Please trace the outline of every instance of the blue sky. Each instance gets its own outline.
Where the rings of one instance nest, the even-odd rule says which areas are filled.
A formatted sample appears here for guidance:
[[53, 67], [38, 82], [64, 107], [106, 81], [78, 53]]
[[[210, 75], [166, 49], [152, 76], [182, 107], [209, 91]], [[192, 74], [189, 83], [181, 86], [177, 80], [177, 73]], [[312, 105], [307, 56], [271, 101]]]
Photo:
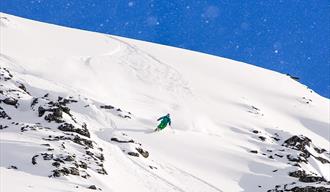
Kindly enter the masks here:
[[32, 19], [71, 27], [117, 35], [189, 49], [245, 62], [284, 73], [288, 73], [300, 78], [301, 82], [325, 97], [330, 97], [330, 6], [329, 0], [276, 0], [254, 1], [222, 0], [196, 1], [178, 0], [172, 1], [162, 0], [41, 0], [0, 0], [0, 11]]

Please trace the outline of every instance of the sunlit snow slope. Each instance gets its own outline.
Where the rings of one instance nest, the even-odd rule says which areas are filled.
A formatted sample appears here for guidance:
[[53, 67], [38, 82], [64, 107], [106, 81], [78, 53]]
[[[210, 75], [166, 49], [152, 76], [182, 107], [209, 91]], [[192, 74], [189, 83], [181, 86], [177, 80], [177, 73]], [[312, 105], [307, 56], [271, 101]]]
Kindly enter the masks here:
[[[305, 188], [329, 191], [330, 171], [330, 121], [329, 100], [320, 96], [305, 86], [294, 80], [290, 76], [231, 60], [171, 47], [119, 37], [67, 28], [33, 21], [1, 13], [0, 17], [0, 142], [1, 146], [0, 177], [0, 192], [88, 191], [95, 190], [122, 192], [128, 191], [155, 192], [171, 191], [190, 192], [237, 191], [263, 191], [296, 190]], [[157, 125], [157, 117], [171, 113], [172, 126], [160, 132], [151, 132]]]

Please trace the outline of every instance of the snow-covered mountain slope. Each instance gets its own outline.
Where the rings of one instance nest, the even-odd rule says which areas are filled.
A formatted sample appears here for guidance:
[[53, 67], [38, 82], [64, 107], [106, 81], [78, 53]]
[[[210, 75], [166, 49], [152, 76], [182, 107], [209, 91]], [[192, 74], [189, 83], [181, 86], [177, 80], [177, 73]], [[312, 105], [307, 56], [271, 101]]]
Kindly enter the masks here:
[[[145, 192], [152, 191], [208, 192], [223, 191], [297, 191], [308, 190], [330, 191], [330, 138], [330, 102], [288, 76], [250, 65], [222, 58], [176, 48], [119, 37], [67, 28], [33, 21], [1, 13], [0, 20], [0, 153], [0, 192], [27, 191], [39, 192], [52, 191], [89, 191], [93, 189], [112, 192], [137, 191]], [[171, 114], [172, 126], [160, 132], [152, 133], [157, 125], [157, 118], [167, 113]]]

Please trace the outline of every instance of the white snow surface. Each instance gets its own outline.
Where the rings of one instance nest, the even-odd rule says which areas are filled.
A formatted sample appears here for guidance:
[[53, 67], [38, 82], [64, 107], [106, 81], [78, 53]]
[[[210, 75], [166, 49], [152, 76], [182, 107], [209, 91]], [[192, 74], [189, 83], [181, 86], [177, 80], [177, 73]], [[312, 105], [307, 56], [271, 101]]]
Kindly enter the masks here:
[[[41, 144], [46, 143], [41, 138], [49, 135], [50, 130], [30, 131], [22, 132], [9, 121], [0, 118], [0, 123], [9, 127], [0, 131], [0, 192], [94, 191], [86, 188], [92, 184], [106, 192], [124, 192], [129, 191], [154, 192], [177, 191], [183, 192], [250, 191], [266, 191], [280, 185], [299, 181], [287, 174], [294, 166], [289, 165], [285, 159], [276, 156], [272, 159], [261, 153], [264, 151], [281, 149], [281, 144], [292, 135], [304, 135], [311, 139], [314, 145], [329, 151], [330, 145], [330, 101], [286, 75], [251, 65], [223, 58], [182, 49], [115, 36], [73, 29], [29, 20], [2, 13], [0, 17], [0, 67], [8, 69], [14, 77], [11, 81], [2, 82], [1, 90], [13, 88], [17, 82], [24, 83], [29, 94], [22, 93], [18, 109], [0, 102], [0, 106], [15, 120], [25, 124], [44, 123], [57, 135], [56, 123], [48, 123], [29, 107], [34, 97], [42, 97], [47, 94], [54, 97], [75, 98], [79, 102], [68, 105], [78, 124], [86, 123], [91, 134], [91, 138], [99, 147], [103, 148], [104, 164], [107, 175], [99, 174], [93, 168], [85, 170], [91, 177], [86, 179], [73, 175], [58, 177], [49, 177], [51, 165], [47, 160], [35, 165], [31, 165], [31, 158], [46, 149]], [[303, 165], [304, 169], [330, 180], [330, 165], [314, 159]], [[171, 113], [172, 125], [159, 132], [151, 133], [157, 126], [157, 117]], [[150, 153], [148, 158], [131, 156], [126, 153], [134, 150], [139, 144]], [[82, 148], [73, 144], [66, 148], [67, 153], [80, 155]], [[118, 143], [110, 140], [115, 137], [125, 140], [133, 139], [136, 143]], [[103, 105], [111, 105], [121, 109], [120, 111], [99, 108]], [[260, 140], [252, 130], [257, 130], [266, 140]], [[55, 152], [61, 152], [60, 147], [54, 142]], [[276, 134], [282, 140], [276, 141], [271, 138]], [[323, 159], [329, 159], [329, 154], [322, 154]], [[318, 155], [313, 149], [308, 148], [314, 156]], [[128, 113], [131, 118], [121, 118]], [[71, 122], [70, 116], [62, 117]], [[257, 154], [251, 153], [250, 150], [258, 150]], [[7, 169], [13, 165], [18, 169]]]

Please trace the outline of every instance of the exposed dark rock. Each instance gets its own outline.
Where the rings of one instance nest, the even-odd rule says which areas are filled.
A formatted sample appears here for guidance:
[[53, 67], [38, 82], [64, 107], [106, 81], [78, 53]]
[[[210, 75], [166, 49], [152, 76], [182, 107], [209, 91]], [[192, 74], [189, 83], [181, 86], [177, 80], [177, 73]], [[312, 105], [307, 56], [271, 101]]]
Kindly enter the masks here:
[[74, 125], [67, 123], [63, 123], [65, 124], [61, 124], [58, 128], [58, 129], [63, 131], [74, 132], [73, 129], [74, 131]]
[[104, 155], [102, 153], [98, 155], [95, 155], [95, 157], [102, 161], [104, 161]]
[[65, 163], [62, 159], [58, 158], [53, 159], [54, 161], [59, 162], [64, 164]]
[[159, 169], [157, 167], [149, 165], [149, 168], [152, 169]]
[[315, 182], [326, 182], [326, 181], [323, 177], [313, 176], [308, 176], [304, 177], [301, 177], [300, 176], [299, 181], [308, 183]]
[[8, 81], [8, 80], [12, 79], [13, 75], [9, 72], [10, 71], [5, 68], [1, 68], [0, 66], [0, 69], [4, 69], [2, 70], [6, 71], [0, 74], [0, 80], [3, 76], [4, 81]]
[[44, 160], [52, 160], [53, 158], [53, 154], [43, 153], [41, 153], [42, 156]]
[[68, 168], [64, 167], [63, 168], [59, 170], [61, 174], [62, 173], [64, 175], [69, 175], [70, 174], [70, 170]]
[[298, 192], [330, 192], [330, 188], [320, 187], [309, 186], [303, 187], [297, 187], [297, 186], [288, 190], [285, 191]]
[[17, 106], [16, 105], [18, 102], [18, 100], [13, 98], [6, 98], [2, 101], [6, 104], [9, 105]]
[[7, 169], [17, 169], [17, 167], [12, 165]]
[[[292, 166], [301, 167], [300, 164], [296, 163], [292, 164]], [[290, 164], [289, 162], [288, 164]]]
[[281, 139], [276, 137], [270, 137], [276, 141], [279, 141]]
[[79, 176], [80, 174], [78, 169], [74, 167], [70, 167], [70, 174]]
[[145, 150], [144, 150], [141, 148], [136, 148], [136, 149], [143, 157], [147, 158], [149, 156], [149, 152]]
[[307, 160], [299, 156], [295, 157], [295, 156], [289, 154], [289, 155], [286, 156], [289, 161], [294, 162], [299, 162], [297, 163], [303, 162], [307, 163]]
[[0, 125], [0, 130], [8, 128], [8, 126]]
[[93, 148], [93, 144], [91, 140], [89, 140], [82, 138], [77, 135], [76, 135], [73, 140], [73, 142], [74, 142], [81, 145], [86, 146], [90, 148]]
[[312, 155], [306, 150], [303, 150], [302, 153], [299, 153], [299, 157], [300, 156], [306, 159]]
[[120, 140], [117, 138], [111, 138], [111, 141], [114, 141], [120, 143], [134, 143], [134, 139], [133, 141], [132, 139], [127, 141], [121, 140]]
[[260, 133], [259, 132], [258, 130], [253, 130], [252, 132], [256, 134]]
[[296, 136], [296, 135], [291, 137], [285, 141], [284, 142], [282, 145], [286, 147], [301, 151], [305, 151], [305, 146], [310, 146], [311, 141], [312, 140], [307, 137], [303, 136]]
[[253, 153], [257, 154], [259, 152], [256, 150], [250, 150], [251, 153]]
[[90, 134], [85, 123], [84, 125], [83, 123], [82, 128], [75, 128], [74, 125], [67, 123], [63, 123], [65, 124], [61, 124], [58, 128], [59, 130], [69, 132], [74, 132], [87, 137], [89, 138], [90, 136]]
[[87, 137], [90, 138], [90, 134], [87, 128], [87, 124], [85, 123], [83, 123], [82, 128], [81, 130], [80, 128], [78, 133]]
[[62, 118], [62, 110], [60, 108], [56, 108], [54, 109], [53, 110], [53, 115], [58, 118]]
[[325, 163], [330, 164], [330, 161], [321, 157], [314, 157], [322, 163], [323, 164], [327, 164]]
[[41, 106], [39, 106], [38, 109], [38, 116], [41, 117], [43, 116], [46, 111], [46, 109]]
[[302, 97], [302, 101], [306, 103], [307, 104], [311, 103], [312, 101], [312, 100], [305, 97]]
[[308, 183], [315, 182], [323, 181], [326, 182], [326, 180], [322, 177], [305, 174], [307, 173], [303, 170], [296, 170], [298, 171], [289, 172], [289, 176], [297, 178], [299, 178], [299, 181]]
[[289, 172], [289, 176], [293, 177], [298, 178], [305, 176], [306, 176], [306, 175], [305, 171], [299, 170], [293, 172]]
[[278, 157], [283, 158], [283, 155], [275, 154], [274, 155]]
[[99, 169], [96, 169], [96, 171], [100, 174], [107, 175], [107, 172], [103, 167]]
[[63, 106], [68, 105], [66, 104], [75, 103], [79, 101], [72, 99], [67, 99], [62, 97], [58, 97], [58, 103]]
[[85, 162], [81, 161], [80, 160], [80, 164], [78, 164], [78, 166], [84, 169], [87, 169], [87, 164]]
[[30, 95], [26, 88], [24, 84], [20, 83], [18, 87], [26, 93]]
[[61, 175], [60, 171], [56, 170], [51, 171], [53, 172], [52, 176], [55, 177], [60, 177]]
[[71, 116], [72, 116], [70, 112], [70, 108], [69, 107], [61, 106], [60, 104], [59, 108], [62, 109], [60, 110], [67, 114]]
[[47, 103], [49, 104], [48, 105], [52, 106], [52, 108], [47, 109], [39, 105], [38, 112], [39, 117], [43, 116], [45, 112], [52, 112], [46, 116], [45, 119], [45, 120], [50, 121], [48, 122], [54, 121], [58, 123], [60, 123], [64, 122], [62, 119], [64, 113], [68, 114], [72, 119], [72, 120], [76, 122], [73, 118], [71, 114], [70, 113], [70, 108], [67, 107], [62, 105], [59, 103], [54, 103], [55, 102], [51, 101]]
[[11, 119], [10, 115], [9, 117], [7, 113], [0, 108], [1, 112], [0, 110], [0, 118], [6, 119], [5, 118], [9, 120]]
[[139, 157], [139, 153], [133, 152], [128, 152], [128, 155], [135, 156], [135, 157]]
[[90, 189], [96, 190], [98, 188], [94, 185], [92, 185], [87, 188]]
[[258, 138], [263, 141], [267, 140], [265, 139], [267, 138], [263, 136], [259, 136]]
[[65, 121], [63, 120], [62, 119], [62, 111], [58, 108], [54, 109], [52, 109], [53, 113], [50, 113], [45, 116], [44, 119], [48, 121], [49, 122], [55, 121], [57, 123], [62, 123]]
[[104, 106], [100, 106], [100, 108], [107, 109], [114, 109], [114, 107], [110, 105], [102, 105]]
[[34, 155], [32, 158], [32, 163], [33, 165], [37, 164], [36, 158], [40, 155]]
[[259, 111], [260, 109], [254, 106], [251, 106], [253, 110], [255, 110]]
[[314, 149], [317, 153], [321, 154], [325, 152], [327, 151], [324, 149], [320, 149], [316, 147], [314, 147]]
[[300, 78], [295, 76], [289, 75], [291, 74], [285, 74], [288, 76], [292, 79], [296, 81], [299, 81]]
[[21, 132], [24, 132], [30, 130], [35, 130], [37, 129], [33, 126], [29, 125], [26, 125], [21, 127]]
[[63, 160], [66, 161], [74, 161], [75, 159], [73, 156], [69, 155]]
[[52, 163], [52, 165], [58, 168], [60, 165], [60, 163], [56, 161]]
[[86, 154], [90, 156], [95, 156], [93, 155], [95, 154], [90, 151], [86, 151]]
[[69, 169], [65, 167], [63, 167], [63, 168], [55, 170], [53, 170], [53, 176], [55, 177], [66, 176], [70, 174], [75, 175], [79, 175], [79, 171], [78, 169], [78, 174], [76, 168], [72, 167], [69, 168], [71, 169]]

